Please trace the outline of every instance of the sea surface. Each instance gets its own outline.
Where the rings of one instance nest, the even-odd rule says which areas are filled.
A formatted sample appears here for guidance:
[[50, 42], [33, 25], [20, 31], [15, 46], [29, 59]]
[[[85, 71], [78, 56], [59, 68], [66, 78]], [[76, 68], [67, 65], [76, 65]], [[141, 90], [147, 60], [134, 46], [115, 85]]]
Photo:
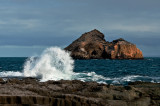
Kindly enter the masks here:
[[[46, 50], [38, 57], [1, 57], [0, 60], [0, 77], [4, 78], [11, 77], [15, 77], [19, 78], [26, 77], [36, 77], [40, 79], [42, 80], [40, 81], [54, 80], [58, 80], [62, 79], [67, 80], [72, 80], [91, 81], [95, 81], [99, 83], [116, 84], [121, 84], [125, 85], [129, 82], [139, 81], [148, 82], [160, 83], [160, 57], [146, 57], [142, 60], [108, 60], [110, 59], [100, 60], [96, 59], [90, 60], [72, 60], [69, 56], [69, 54], [66, 55], [64, 51], [58, 48], [50, 48]], [[57, 53], [57, 49], [59, 50]]]

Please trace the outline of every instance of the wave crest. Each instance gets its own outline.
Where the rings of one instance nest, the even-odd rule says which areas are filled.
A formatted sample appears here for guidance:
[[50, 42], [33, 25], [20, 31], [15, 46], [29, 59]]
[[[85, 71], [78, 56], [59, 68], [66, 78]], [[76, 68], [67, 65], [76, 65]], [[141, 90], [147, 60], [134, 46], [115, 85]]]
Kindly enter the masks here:
[[73, 72], [73, 68], [74, 60], [71, 58], [69, 53], [57, 47], [50, 47], [52, 48], [48, 48], [39, 56], [41, 57], [32, 57], [27, 60], [24, 66], [24, 68], [23, 73], [25, 77], [36, 77], [41, 78], [41, 81], [54, 80], [61, 80], [59, 79], [71, 80], [72, 78]]

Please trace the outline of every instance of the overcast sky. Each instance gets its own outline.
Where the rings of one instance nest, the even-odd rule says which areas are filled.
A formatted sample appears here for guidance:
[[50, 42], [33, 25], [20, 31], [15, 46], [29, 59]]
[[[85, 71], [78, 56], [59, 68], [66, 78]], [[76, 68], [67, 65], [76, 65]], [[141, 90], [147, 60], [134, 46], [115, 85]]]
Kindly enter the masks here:
[[119, 38], [123, 38], [137, 45], [137, 47], [141, 49], [145, 57], [146, 56], [160, 56], [160, 0], [0, 0], [0, 57], [15, 57], [31, 56], [39, 53], [46, 48], [52, 46], [56, 46], [65, 47], [84, 33], [94, 29], [98, 29], [100, 31], [105, 34], [106, 41], [111, 41]]

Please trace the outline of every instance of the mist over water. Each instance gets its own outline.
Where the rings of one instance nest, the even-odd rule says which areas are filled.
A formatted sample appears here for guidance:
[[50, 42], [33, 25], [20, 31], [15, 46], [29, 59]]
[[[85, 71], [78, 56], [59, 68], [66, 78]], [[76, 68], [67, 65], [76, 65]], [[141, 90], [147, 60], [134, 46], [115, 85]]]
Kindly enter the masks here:
[[131, 82], [138, 81], [142, 81], [158, 83], [160, 82], [160, 58], [146, 58], [143, 60], [95, 60], [97, 59], [91, 60], [74, 60], [70, 57], [70, 53], [67, 52], [57, 47], [51, 47], [43, 51], [41, 55], [34, 57], [35, 56], [28, 58], [0, 58], [0, 77], [16, 77], [20, 78], [27, 77], [33, 77], [37, 78], [41, 81], [56, 80], [72, 80], [91, 81], [95, 81], [99, 83], [118, 84], [126, 84], [131, 81]]

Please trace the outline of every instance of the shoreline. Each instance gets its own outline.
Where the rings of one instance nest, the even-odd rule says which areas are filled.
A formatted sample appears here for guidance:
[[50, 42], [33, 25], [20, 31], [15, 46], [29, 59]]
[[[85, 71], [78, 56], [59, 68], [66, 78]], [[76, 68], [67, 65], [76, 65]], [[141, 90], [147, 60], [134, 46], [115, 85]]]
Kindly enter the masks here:
[[153, 105], [157, 106], [160, 105], [160, 83], [142, 82], [132, 82], [127, 85], [128, 86], [117, 85], [99, 84], [96, 82], [84, 82], [77, 80], [71, 80], [73, 81], [66, 80], [54, 81], [40, 82], [35, 78], [24, 78], [20, 79], [14, 78], [10, 78], [5, 81], [1, 78], [0, 81], [0, 104], [12, 104], [13, 106], [17, 104], [41, 105], [50, 106], [50, 105], [67, 106], [71, 106], [76, 105], [80, 106], [83, 105], [104, 106], [135, 106], [144, 106]]

